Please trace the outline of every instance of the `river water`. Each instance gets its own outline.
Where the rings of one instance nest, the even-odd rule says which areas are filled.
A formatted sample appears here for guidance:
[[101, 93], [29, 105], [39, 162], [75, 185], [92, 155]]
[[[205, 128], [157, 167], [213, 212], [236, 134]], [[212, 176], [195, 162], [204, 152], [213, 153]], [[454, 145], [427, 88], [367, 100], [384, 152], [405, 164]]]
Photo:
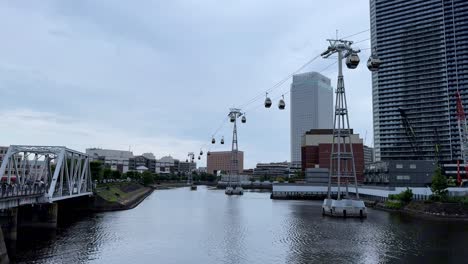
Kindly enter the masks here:
[[187, 188], [156, 191], [138, 206], [132, 210], [91, 214], [63, 224], [54, 233], [31, 231], [21, 234], [17, 244], [16, 261], [20, 263], [200, 263], [208, 264], [221, 263], [397, 263], [403, 262], [420, 263], [466, 263], [468, 255], [468, 223], [426, 220], [370, 209], [367, 220], [321, 217], [321, 203], [317, 201], [282, 201], [269, 199], [269, 193], [245, 192], [243, 196], [226, 196], [222, 190], [212, 190], [200, 185], [197, 191], [191, 191]]

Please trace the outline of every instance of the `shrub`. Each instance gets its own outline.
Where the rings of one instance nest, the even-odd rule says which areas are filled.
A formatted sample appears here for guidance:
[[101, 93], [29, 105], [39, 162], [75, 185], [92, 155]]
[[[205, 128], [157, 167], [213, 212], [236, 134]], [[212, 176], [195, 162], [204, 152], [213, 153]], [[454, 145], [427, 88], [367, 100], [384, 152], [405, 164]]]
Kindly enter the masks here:
[[412, 198], [413, 198], [413, 194], [411, 189], [407, 188], [406, 190], [398, 194], [389, 194], [388, 197], [389, 200], [398, 201], [405, 203], [407, 203], [411, 202]]
[[401, 192], [398, 196], [399, 200], [405, 203], [407, 203], [411, 202], [412, 198], [413, 198], [413, 194], [411, 189], [407, 188], [405, 191]]
[[386, 201], [385, 203], [385, 207], [389, 209], [401, 209], [403, 207], [403, 203], [399, 201], [393, 200], [391, 201]]

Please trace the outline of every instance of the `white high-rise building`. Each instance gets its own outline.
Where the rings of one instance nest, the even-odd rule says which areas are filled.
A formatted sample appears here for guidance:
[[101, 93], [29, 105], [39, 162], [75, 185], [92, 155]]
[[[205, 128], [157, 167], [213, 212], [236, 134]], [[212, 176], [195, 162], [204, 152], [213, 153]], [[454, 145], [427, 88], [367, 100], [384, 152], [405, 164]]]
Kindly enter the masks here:
[[291, 95], [290, 99], [291, 115], [291, 162], [292, 167], [301, 167], [301, 154], [302, 136], [311, 129], [329, 129], [333, 128], [333, 90], [330, 79], [316, 72], [298, 74], [293, 76], [293, 81], [291, 85]]

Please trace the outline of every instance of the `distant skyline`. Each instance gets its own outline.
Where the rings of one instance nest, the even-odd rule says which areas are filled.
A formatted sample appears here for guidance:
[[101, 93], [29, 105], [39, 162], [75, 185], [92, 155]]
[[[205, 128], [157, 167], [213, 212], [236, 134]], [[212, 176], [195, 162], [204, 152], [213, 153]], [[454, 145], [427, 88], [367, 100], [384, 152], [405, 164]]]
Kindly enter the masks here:
[[[103, 0], [63, 1], [11, 1], [0, 1], [1, 40], [0, 45], [0, 129], [2, 133], [0, 144], [62, 145], [81, 151], [91, 147], [126, 150], [130, 149], [136, 154], [151, 152], [158, 158], [168, 155], [181, 159], [185, 158], [188, 152], [199, 152], [201, 146], [206, 145], [205, 151], [229, 150], [232, 130], [228, 121], [218, 132], [217, 141], [223, 135], [227, 144], [210, 145], [211, 135], [227, 116], [228, 108], [241, 105], [268, 89], [325, 49], [328, 44], [325, 39], [334, 37], [338, 28], [338, 36], [342, 37], [369, 29], [369, 1], [361, 0], [342, 8], [343, 1], [255, 1], [243, 0], [221, 4], [217, 1], [140, 1], [136, 2]], [[283, 112], [274, 107], [268, 110], [261, 107], [264, 97], [247, 108], [247, 124], [239, 124], [239, 149], [245, 152], [245, 168], [253, 168], [257, 162], [274, 162], [290, 160], [289, 104]], [[365, 40], [355, 46], [362, 49], [361, 64], [356, 70], [344, 72], [349, 106], [351, 127], [364, 138], [367, 130], [366, 144], [372, 144], [372, 100], [371, 75], [365, 66], [370, 46], [369, 31], [350, 38], [355, 41]], [[318, 59], [303, 71], [319, 71], [331, 64], [331, 60]], [[290, 79], [270, 95], [275, 99], [288, 91], [291, 83]], [[321, 73], [332, 79], [332, 86], [336, 87], [336, 64]], [[206, 166], [206, 156], [203, 157], [198, 166]], [[285, 101], [289, 103], [289, 95], [285, 94]]]

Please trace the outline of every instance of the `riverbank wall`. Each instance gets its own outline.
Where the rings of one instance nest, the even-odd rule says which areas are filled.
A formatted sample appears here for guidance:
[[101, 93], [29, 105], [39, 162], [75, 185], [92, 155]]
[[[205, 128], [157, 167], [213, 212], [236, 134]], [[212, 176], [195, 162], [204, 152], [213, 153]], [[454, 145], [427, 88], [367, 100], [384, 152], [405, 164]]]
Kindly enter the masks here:
[[109, 211], [125, 210], [134, 208], [153, 192], [154, 188], [149, 187], [145, 187], [139, 184], [129, 182], [131, 183], [114, 183], [98, 186], [95, 190], [95, 196], [92, 204], [89, 209], [96, 212]]
[[[412, 215], [417, 215], [431, 218], [448, 219], [459, 219], [468, 220], [468, 205], [461, 202], [456, 203], [454, 202], [450, 203], [434, 202], [429, 199], [432, 193], [429, 188], [410, 188], [413, 192], [413, 201], [398, 208], [389, 207], [386, 203], [390, 194], [398, 194], [406, 189], [406, 187], [402, 187], [386, 188], [370, 186], [359, 186], [359, 197], [364, 200], [367, 207], [386, 211], [406, 213]], [[270, 198], [280, 200], [322, 200], [326, 198], [328, 190], [328, 186], [322, 186], [303, 184], [274, 184], [272, 193]], [[465, 196], [468, 194], [468, 188], [448, 188], [449, 194], [456, 197]], [[331, 192], [332, 198], [337, 198], [337, 186], [331, 186]], [[349, 186], [347, 191], [351, 194], [355, 194], [355, 189]], [[346, 188], [341, 187], [341, 192], [346, 193]]]
[[[315, 196], [326, 195], [328, 191], [328, 185], [321, 185], [285, 183], [279, 183], [277, 184], [273, 184], [272, 189], [272, 197], [279, 199], [288, 197]], [[373, 201], [387, 201], [390, 194], [398, 194], [406, 190], [408, 187], [386, 187], [368, 186], [364, 185], [359, 187], [358, 191], [360, 198]], [[422, 201], [429, 200], [432, 193], [430, 188], [416, 187], [409, 187], [412, 191], [414, 200]], [[447, 188], [449, 196], [468, 196], [468, 188]], [[331, 191], [332, 195], [336, 195], [338, 191], [338, 186], [332, 186]], [[355, 189], [351, 184], [348, 188], [348, 192], [351, 194], [355, 194]], [[341, 192], [346, 193], [346, 187], [341, 185]]]
[[[272, 190], [272, 183], [261, 183], [253, 182], [247, 181], [249, 182], [241, 182], [241, 185], [243, 189], [249, 189], [268, 190]], [[218, 189], [224, 189], [228, 186], [228, 182], [220, 181], [216, 183], [216, 185]]]
[[468, 221], [468, 205], [460, 202], [456, 203], [457, 202], [448, 203], [450, 202], [442, 202], [420, 201], [412, 201], [398, 209], [388, 207], [384, 202], [366, 200], [365, 203], [367, 207], [379, 210], [402, 213], [414, 216], [438, 220], [459, 220]]

